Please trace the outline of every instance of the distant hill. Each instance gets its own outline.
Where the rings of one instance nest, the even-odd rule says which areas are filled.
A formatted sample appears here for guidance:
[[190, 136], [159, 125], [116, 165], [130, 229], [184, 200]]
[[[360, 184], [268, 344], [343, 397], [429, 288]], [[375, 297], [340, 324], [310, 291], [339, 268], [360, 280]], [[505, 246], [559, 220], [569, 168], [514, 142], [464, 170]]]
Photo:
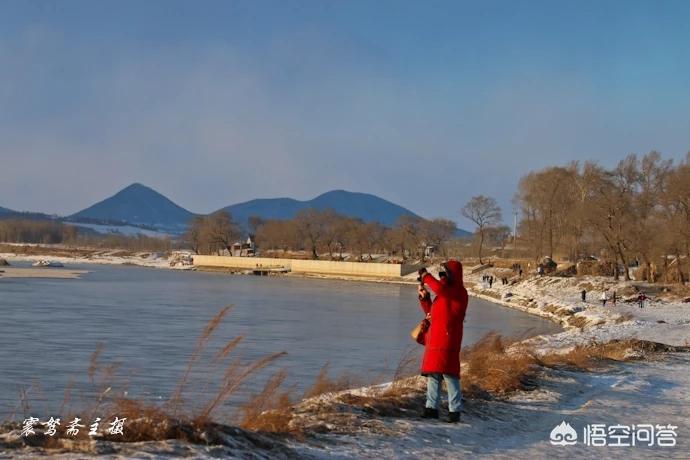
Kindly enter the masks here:
[[[79, 223], [80, 227], [106, 233], [118, 232], [125, 234], [136, 232], [152, 235], [158, 233], [179, 235], [184, 232], [195, 214], [179, 206], [158, 192], [142, 184], [134, 183], [107, 198], [63, 219], [39, 213], [23, 213], [0, 207], [0, 218], [12, 218], [59, 219], [69, 223]], [[300, 210], [311, 209], [323, 210], [331, 209], [342, 215], [359, 218], [366, 222], [377, 221], [387, 226], [393, 226], [401, 216], [418, 216], [410, 210], [372, 194], [334, 190], [307, 201], [301, 201], [290, 198], [257, 199], [225, 207], [221, 209], [230, 212], [234, 219], [246, 228], [250, 216], [258, 216], [264, 219], [292, 219]], [[469, 233], [463, 230], [458, 230], [456, 236], [463, 236]]]
[[11, 209], [0, 207], [0, 219], [19, 219], [42, 220], [54, 220], [56, 216], [53, 216], [38, 212], [16, 211]]
[[174, 233], [179, 233], [183, 231], [194, 214], [176, 204], [158, 192], [148, 187], [138, 183], [134, 183], [118, 192], [112, 196], [68, 217], [67, 221], [95, 223], [126, 223]]
[[332, 209], [339, 214], [351, 217], [359, 218], [367, 222], [376, 221], [388, 226], [392, 225], [403, 215], [418, 216], [412, 211], [374, 195], [364, 193], [350, 192], [342, 190], [334, 190], [318, 196], [312, 200], [300, 201], [290, 198], [257, 199], [225, 207], [223, 210], [230, 212], [234, 219], [245, 225], [251, 215], [259, 216], [264, 219], [291, 219], [300, 211], [306, 209], [315, 209], [319, 210]]

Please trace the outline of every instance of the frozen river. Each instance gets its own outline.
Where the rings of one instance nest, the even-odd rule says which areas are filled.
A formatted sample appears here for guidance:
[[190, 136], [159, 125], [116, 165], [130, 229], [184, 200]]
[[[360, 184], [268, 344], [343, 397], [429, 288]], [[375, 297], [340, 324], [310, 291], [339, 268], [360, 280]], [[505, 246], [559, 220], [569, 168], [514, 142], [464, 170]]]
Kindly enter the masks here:
[[[390, 378], [403, 353], [410, 347], [422, 350], [410, 340], [409, 332], [422, 317], [414, 286], [285, 277], [257, 277], [103, 265], [83, 265], [69, 267], [90, 270], [82, 279], [0, 279], [0, 421], [15, 412], [21, 417], [19, 389], [29, 387], [28, 398], [38, 417], [59, 410], [68, 381], [73, 380], [76, 393], [88, 393], [89, 358], [99, 342], [104, 345], [102, 357], [105, 362], [121, 362], [118, 373], [126, 379], [130, 394], [153, 400], [168, 398], [184, 371], [197, 339], [207, 322], [224, 306], [232, 304], [234, 308], [212, 336], [207, 349], [211, 355], [235, 336], [242, 335], [245, 339], [236, 351], [243, 359], [252, 360], [275, 352], [286, 351], [287, 355], [274, 363], [268, 373], [284, 366], [297, 390], [309, 385], [325, 363], [330, 363], [333, 375], [345, 370], [367, 382], [375, 377]], [[511, 335], [552, 333], [559, 327], [543, 319], [471, 297], [465, 328], [464, 345], [470, 344], [492, 329]], [[198, 382], [217, 379], [219, 370], [203, 365], [193, 371], [192, 394], [202, 397], [206, 387]]]

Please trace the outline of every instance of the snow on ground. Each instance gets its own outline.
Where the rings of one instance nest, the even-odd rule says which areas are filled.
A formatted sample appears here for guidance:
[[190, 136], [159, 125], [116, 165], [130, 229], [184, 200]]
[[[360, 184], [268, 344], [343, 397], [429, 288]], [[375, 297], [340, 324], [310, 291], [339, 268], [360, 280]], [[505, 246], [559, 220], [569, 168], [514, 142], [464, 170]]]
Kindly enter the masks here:
[[74, 222], [68, 222], [69, 225], [91, 229], [101, 234], [113, 234], [127, 236], [132, 236], [143, 235], [158, 238], [166, 238], [171, 237], [171, 234], [153, 230], [146, 229], [131, 225], [114, 225], [94, 224]]
[[[357, 420], [353, 432], [324, 432], [301, 439], [282, 439], [239, 445], [233, 448], [193, 445], [177, 441], [111, 445], [104, 458], [140, 457], [145, 458], [178, 454], [198, 458], [232, 457], [243, 458], [450, 458], [475, 457], [505, 459], [522, 458], [690, 458], [690, 391], [690, 354], [666, 353], [649, 360], [614, 364], [593, 372], [548, 369], [543, 371], [536, 390], [518, 392], [505, 399], [470, 399], [465, 401], [461, 423], [457, 425], [419, 419], [417, 414], [423, 403], [422, 393], [418, 393], [415, 409], [402, 410], [395, 416], [381, 416], [345, 410], [342, 416]], [[633, 299], [635, 290], [648, 288], [640, 283], [614, 281], [600, 277], [557, 278], [553, 277], [533, 277], [508, 285], [501, 285], [500, 276], [491, 288], [483, 285], [481, 277], [486, 271], [470, 274], [472, 269], [466, 268], [466, 281], [471, 294], [506, 306], [553, 319], [566, 327], [562, 333], [528, 339], [542, 350], [566, 350], [575, 345], [594, 341], [605, 342], [611, 339], [636, 338], [675, 346], [690, 345], [690, 304], [682, 299], [654, 294], [642, 310], [633, 302], [618, 301], [616, 305], [604, 307], [597, 301], [604, 290], [615, 291], [625, 300]], [[647, 424], [674, 427], [676, 445], [672, 447], [638, 445], [627, 447], [588, 447], [583, 440], [586, 427], [594, 424], [636, 426]], [[549, 440], [551, 430], [564, 421], [571, 425], [578, 435], [577, 445], [555, 447]], [[588, 302], [581, 302], [580, 291], [587, 288]], [[402, 281], [414, 283], [417, 275], [412, 273]], [[349, 393], [356, 396], [367, 392], [361, 389]], [[329, 403], [329, 395], [323, 395], [320, 403]], [[79, 454], [65, 454], [65, 458], [80, 458]], [[28, 451], [15, 451], [12, 455], [32, 453]]]
[[[228, 458], [401, 459], [472, 458], [513, 459], [580, 458], [619, 459], [669, 458], [690, 459], [690, 437], [687, 429], [690, 380], [690, 354], [672, 353], [649, 361], [614, 364], [596, 372], [581, 372], [566, 370], [550, 370], [541, 375], [538, 389], [516, 393], [507, 399], [465, 399], [461, 423], [453, 425], [437, 420], [428, 421], [418, 418], [415, 409], [392, 417], [343, 412], [343, 416], [359, 418], [356, 429], [351, 433], [327, 433], [313, 434], [303, 439], [264, 438], [250, 442], [242, 435], [226, 436], [227, 446], [197, 445], [176, 441], [133, 443], [94, 443], [92, 453], [101, 453], [100, 458], [158, 458], [163, 457]], [[635, 446], [592, 446], [585, 443], [585, 428], [600, 423], [608, 427], [622, 425], [629, 427], [648, 424], [675, 427], [675, 446], [653, 446], [640, 442]], [[549, 441], [551, 431], [564, 421], [572, 426], [578, 437], [576, 445], [556, 446]], [[12, 452], [19, 458], [33, 458], [30, 448]], [[66, 453], [53, 458], [76, 459], [84, 455]], [[316, 402], [326, 404], [330, 396], [324, 395]]]
[[[510, 459], [521, 458], [645, 458], [662, 456], [666, 458], [690, 458], [690, 438], [687, 431], [688, 410], [690, 395], [686, 390], [690, 385], [690, 356], [683, 354], [671, 354], [662, 359], [638, 363], [617, 364], [597, 373], [565, 371], [552, 371], [541, 377], [539, 389], [529, 392], [519, 392], [506, 400], [466, 400], [460, 425], [452, 425], [439, 421], [426, 421], [412, 416], [383, 419], [392, 435], [360, 432], [355, 435], [322, 435], [306, 445], [298, 444], [303, 452], [324, 458], [470, 458], [474, 457]], [[623, 425], [656, 424], [677, 426], [676, 447], [643, 446], [627, 447], [597, 447], [584, 445], [583, 431], [588, 424]], [[549, 440], [551, 430], [565, 420], [577, 431], [580, 442], [572, 446], [553, 446]]]
[[[595, 372], [556, 370], [544, 371], [536, 390], [518, 392], [506, 400], [466, 400], [461, 424], [454, 426], [438, 421], [429, 422], [412, 416], [389, 418], [382, 420], [392, 435], [381, 435], [381, 428], [370, 434], [360, 432], [355, 435], [322, 435], [318, 444], [310, 443], [303, 447], [310, 454], [326, 458], [453, 458], [480, 456], [486, 458], [647, 458], [651, 457], [690, 458], [690, 392], [690, 355], [672, 352], [647, 361], [614, 364]], [[632, 301], [634, 288], [645, 289], [645, 284], [630, 282], [617, 282], [601, 277], [558, 278], [552, 277], [533, 277], [512, 285], [501, 285], [500, 276], [491, 288], [482, 284], [483, 271], [465, 276], [471, 294], [513, 308], [550, 318], [564, 325], [564, 332], [528, 340], [544, 351], [567, 350], [573, 346], [593, 341], [604, 342], [614, 339], [635, 338], [676, 346], [690, 345], [690, 304], [683, 299], [653, 297], [641, 310], [635, 301], [627, 302], [619, 300], [614, 307], [609, 301], [605, 308], [597, 301], [581, 302], [582, 288], [588, 289], [587, 299], [598, 299], [605, 288]], [[676, 427], [676, 446], [595, 447], [584, 445], [584, 428], [591, 424], [620, 425], [671, 425]], [[563, 421], [569, 422], [579, 435], [579, 442], [573, 446], [553, 446], [549, 440], [550, 431]], [[414, 283], [417, 274], [405, 277]], [[436, 275], [439, 267], [431, 267], [430, 271]]]
[[166, 255], [162, 254], [145, 252], [128, 255], [120, 255], [123, 251], [111, 250], [101, 250], [92, 252], [87, 255], [77, 256], [32, 255], [28, 255], [9, 253], [0, 253], [0, 258], [6, 259], [11, 264], [14, 262], [35, 262], [41, 260], [57, 261], [62, 263], [67, 267], [78, 264], [98, 264], [121, 265], [133, 265], [157, 268], [171, 268]]
[[[472, 294], [500, 304], [549, 318], [562, 324], [567, 329], [559, 334], [540, 338], [543, 343], [558, 348], [594, 340], [602, 342], [614, 339], [635, 338], [676, 346], [690, 345], [690, 303], [683, 298], [649, 294], [650, 290], [656, 287], [633, 281], [615, 281], [609, 278], [590, 276], [565, 278], [559, 277], [535, 276], [514, 284], [502, 285], [499, 276], [490, 288], [481, 281], [483, 271], [466, 277]], [[615, 290], [619, 298], [615, 306], [610, 299], [604, 307], [599, 299], [605, 289], [610, 297]], [[644, 302], [644, 308], [638, 308], [636, 290], [648, 293], [649, 300]], [[583, 288], [587, 290], [587, 302], [580, 301]]]

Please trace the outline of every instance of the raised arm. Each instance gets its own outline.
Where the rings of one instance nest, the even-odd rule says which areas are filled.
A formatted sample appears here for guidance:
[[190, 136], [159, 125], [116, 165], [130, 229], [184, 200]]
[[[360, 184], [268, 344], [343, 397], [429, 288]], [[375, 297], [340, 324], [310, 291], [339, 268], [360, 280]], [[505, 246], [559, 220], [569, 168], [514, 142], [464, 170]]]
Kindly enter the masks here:
[[424, 295], [419, 295], [420, 306], [423, 311], [426, 314], [430, 314], [432, 304], [431, 295], [427, 292], [426, 291]]
[[420, 275], [421, 282], [426, 285], [437, 295], [441, 295], [444, 289], [444, 285], [432, 275], [427, 272], [425, 272]]

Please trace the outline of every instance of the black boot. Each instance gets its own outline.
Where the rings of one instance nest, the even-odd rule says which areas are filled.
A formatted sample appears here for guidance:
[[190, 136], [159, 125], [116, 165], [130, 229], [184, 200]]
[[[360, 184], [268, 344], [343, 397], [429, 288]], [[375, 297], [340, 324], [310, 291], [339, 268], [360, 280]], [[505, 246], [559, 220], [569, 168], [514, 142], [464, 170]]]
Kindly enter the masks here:
[[450, 423], [458, 423], [460, 419], [460, 412], [449, 412], [448, 420], [446, 420]]
[[436, 409], [429, 408], [425, 407], [424, 410], [421, 415], [422, 418], [433, 418], [438, 419], [439, 417], [439, 411]]

